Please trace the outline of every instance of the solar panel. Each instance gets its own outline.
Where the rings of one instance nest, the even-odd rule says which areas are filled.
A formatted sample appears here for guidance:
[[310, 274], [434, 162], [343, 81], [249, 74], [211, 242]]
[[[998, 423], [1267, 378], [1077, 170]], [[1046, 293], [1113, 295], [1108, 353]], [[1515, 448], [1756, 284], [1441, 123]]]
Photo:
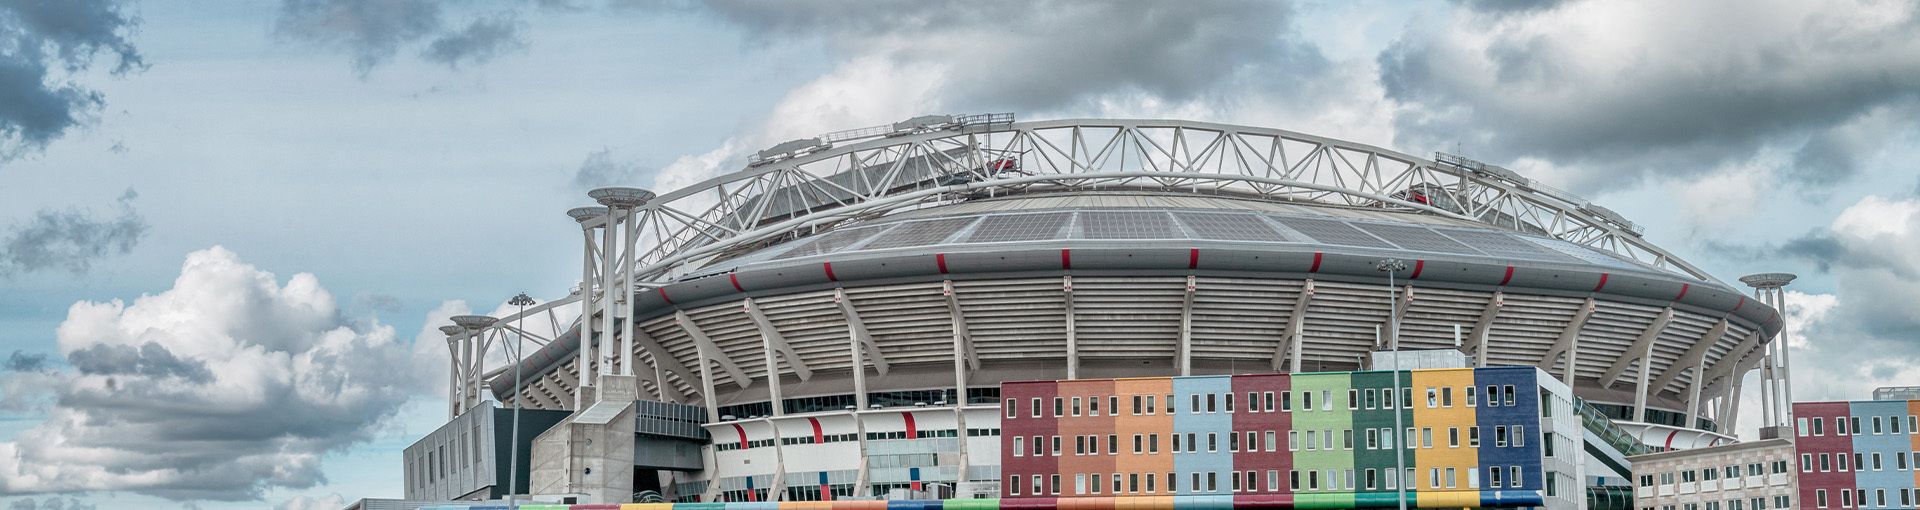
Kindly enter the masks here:
[[1287, 216], [1272, 217], [1292, 229], [1310, 237], [1315, 241], [1326, 244], [1392, 249], [1396, 247], [1382, 241], [1343, 222]]
[[1220, 240], [1285, 242], [1290, 241], [1256, 216], [1248, 214], [1194, 213], [1182, 212], [1174, 215], [1184, 224], [1202, 238]]
[[1090, 211], [1079, 213], [1079, 222], [1083, 235], [1088, 239], [1177, 239], [1185, 237], [1174, 224], [1169, 214], [1159, 211]]
[[840, 230], [836, 230], [822, 236], [818, 236], [806, 244], [790, 250], [774, 259], [780, 260], [831, 253], [852, 245], [882, 231], [887, 230], [891, 226], [880, 226], [867, 228]]
[[920, 246], [939, 243], [977, 219], [973, 217], [960, 217], [903, 223], [888, 234], [866, 245], [863, 249], [881, 249]]
[[1595, 249], [1556, 239], [1546, 239], [1527, 237], [1518, 238], [1535, 243], [1593, 264], [1617, 268], [1646, 270], [1646, 268], [1620, 259], [1615, 256]]
[[1516, 239], [1513, 235], [1502, 232], [1459, 229], [1434, 229], [1442, 234], [1464, 243], [1490, 255], [1506, 258], [1515, 258], [1562, 262], [1579, 262], [1579, 260], [1558, 252], [1542, 248], [1541, 246]]
[[1434, 232], [1424, 227], [1414, 226], [1365, 223], [1355, 223], [1354, 226], [1380, 237], [1409, 250], [1454, 254], [1481, 255], [1482, 253], [1452, 239]]
[[1060, 238], [1060, 232], [1067, 224], [1072, 217], [1072, 213], [1060, 212], [1053, 213], [1009, 214], [988, 216], [978, 225], [969, 237], [968, 242], [976, 243], [1043, 240]]

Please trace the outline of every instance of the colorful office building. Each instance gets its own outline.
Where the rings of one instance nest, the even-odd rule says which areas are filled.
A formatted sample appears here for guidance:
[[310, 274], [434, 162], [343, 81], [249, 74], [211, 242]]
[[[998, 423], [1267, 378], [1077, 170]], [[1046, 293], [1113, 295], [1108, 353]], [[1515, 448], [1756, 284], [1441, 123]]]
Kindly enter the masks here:
[[1810, 508], [1876, 509], [1889, 508], [1914, 508], [1920, 504], [1920, 491], [1916, 491], [1916, 480], [1920, 478], [1920, 409], [1920, 400], [1875, 400], [1848, 402], [1806, 402], [1792, 404], [1795, 423], [1795, 449], [1799, 462], [1799, 497], [1803, 506]]
[[1420, 369], [1396, 373], [1388, 371], [1003, 382], [1000, 448], [1002, 498], [1098, 498], [1153, 496], [1224, 496], [1239, 506], [1318, 508], [1394, 507], [1403, 489], [1411, 507], [1512, 507], [1579, 508], [1585, 492], [1583, 425], [1567, 386], [1537, 368]]

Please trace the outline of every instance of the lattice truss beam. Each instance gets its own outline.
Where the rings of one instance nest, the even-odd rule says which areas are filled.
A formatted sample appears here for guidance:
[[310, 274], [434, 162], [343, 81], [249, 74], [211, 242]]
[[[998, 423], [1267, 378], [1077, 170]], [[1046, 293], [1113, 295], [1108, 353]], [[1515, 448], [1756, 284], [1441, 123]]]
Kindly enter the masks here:
[[1061, 120], [980, 125], [959, 129], [847, 141], [824, 150], [726, 174], [657, 197], [641, 213], [643, 235], [638, 284], [659, 283], [719, 256], [903, 209], [948, 203], [974, 197], [1049, 190], [1134, 188], [1236, 193], [1279, 200], [1302, 200], [1460, 218], [1553, 237], [1608, 251], [1703, 281], [1715, 281], [1710, 275], [1640, 237], [1629, 222], [1572, 195], [1506, 172], [1434, 161], [1376, 147], [1281, 130], [1185, 121], [1135, 120]]

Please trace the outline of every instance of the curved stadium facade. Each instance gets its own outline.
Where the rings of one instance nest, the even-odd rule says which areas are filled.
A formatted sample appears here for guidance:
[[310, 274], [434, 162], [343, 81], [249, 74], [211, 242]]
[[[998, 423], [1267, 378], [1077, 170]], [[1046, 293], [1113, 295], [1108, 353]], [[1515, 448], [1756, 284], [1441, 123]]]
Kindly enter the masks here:
[[[608, 212], [577, 210], [587, 244], [584, 290], [526, 312], [586, 299], [588, 314], [514, 367], [457, 362], [453, 414], [515, 400], [528, 409], [566, 412], [584, 421], [599, 400], [633, 392], [638, 400], [690, 406], [642, 417], [640, 456], [648, 455], [646, 423], [686, 423], [678, 467], [643, 472], [638, 483], [681, 501], [766, 501], [878, 495], [940, 483], [963, 497], [1003, 494], [1003, 382], [1374, 370], [1369, 355], [1380, 350], [1458, 350], [1473, 367], [1537, 367], [1643, 442], [1659, 449], [1701, 446], [1731, 439], [1716, 430], [1736, 416], [1740, 378], [1759, 361], [1782, 326], [1777, 312], [1641, 238], [1637, 227], [1612, 212], [1497, 167], [1441, 154], [1431, 160], [1368, 146], [1278, 130], [1178, 121], [1085, 120], [1013, 122], [1011, 116], [932, 117], [783, 144], [754, 156], [745, 169]], [[409, 452], [409, 494], [455, 499], [471, 493], [434, 491]], [[455, 334], [457, 346], [484, 338], [484, 330]], [[1383, 273], [1382, 259], [1397, 259], [1405, 268]], [[537, 473], [529, 492], [551, 494]], [[527, 463], [543, 466], [538, 440]]]

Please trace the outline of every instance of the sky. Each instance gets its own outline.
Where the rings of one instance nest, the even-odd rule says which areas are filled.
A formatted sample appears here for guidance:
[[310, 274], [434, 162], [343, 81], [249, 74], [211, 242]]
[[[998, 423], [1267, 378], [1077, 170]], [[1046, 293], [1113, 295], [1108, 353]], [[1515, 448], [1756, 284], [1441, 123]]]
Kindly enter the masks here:
[[435, 328], [457, 313], [505, 313], [508, 296], [563, 297], [578, 275], [577, 226], [563, 214], [595, 186], [628, 185], [666, 191], [742, 166], [747, 154], [782, 141], [938, 113], [1016, 112], [1021, 120], [1087, 117], [1188, 119], [1287, 129], [1426, 155], [1438, 149], [1509, 167], [1533, 179], [1576, 192], [1647, 227], [1646, 237], [1727, 281], [1756, 271], [1799, 273], [1787, 299], [1798, 400], [1865, 398], [1874, 386], [1920, 384], [1920, 157], [1920, 12], [1914, 1], [1796, 0], [1081, 2], [1042, 0], [896, 2], [629, 0], [0, 0], [0, 503], [14, 509], [157, 508], [337, 508], [343, 500], [401, 496], [400, 448], [444, 421], [445, 351]]

